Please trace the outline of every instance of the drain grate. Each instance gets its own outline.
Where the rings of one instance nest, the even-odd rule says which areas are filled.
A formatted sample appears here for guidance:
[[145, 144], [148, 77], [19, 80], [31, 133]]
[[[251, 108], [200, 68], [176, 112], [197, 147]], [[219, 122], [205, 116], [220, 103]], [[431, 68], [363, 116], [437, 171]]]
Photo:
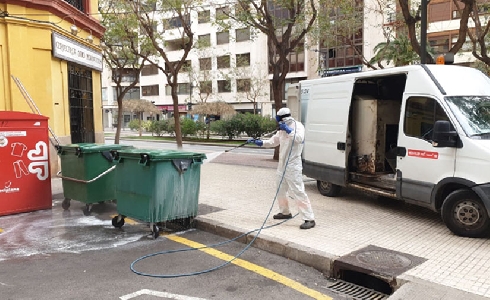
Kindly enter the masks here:
[[388, 295], [375, 291], [371, 289], [367, 288], [351, 283], [337, 279], [335, 282], [327, 287], [328, 289], [343, 295], [351, 297], [352, 300], [378, 300], [387, 299]]

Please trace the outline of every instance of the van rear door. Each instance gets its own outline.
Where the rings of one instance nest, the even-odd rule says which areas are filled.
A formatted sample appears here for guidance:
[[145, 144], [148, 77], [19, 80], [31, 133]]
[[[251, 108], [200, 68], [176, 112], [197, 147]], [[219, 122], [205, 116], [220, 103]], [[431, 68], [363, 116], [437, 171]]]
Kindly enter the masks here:
[[338, 185], [345, 186], [346, 182], [346, 161], [347, 135], [348, 121], [349, 111], [355, 78], [351, 76], [344, 77], [315, 80], [310, 87], [310, 93], [308, 102], [305, 129], [305, 137], [303, 173], [308, 176], [322, 181], [326, 181]]
[[455, 168], [456, 148], [448, 147], [433, 147], [431, 139], [433, 126], [436, 120], [449, 120], [446, 112], [435, 97], [428, 96], [426, 95], [408, 95], [402, 106], [401, 120], [399, 130], [397, 147], [397, 176], [399, 181], [401, 178], [401, 186], [397, 186], [397, 191], [404, 200], [409, 199], [426, 203], [430, 203], [431, 194], [435, 185], [444, 178], [450, 177], [454, 176]]

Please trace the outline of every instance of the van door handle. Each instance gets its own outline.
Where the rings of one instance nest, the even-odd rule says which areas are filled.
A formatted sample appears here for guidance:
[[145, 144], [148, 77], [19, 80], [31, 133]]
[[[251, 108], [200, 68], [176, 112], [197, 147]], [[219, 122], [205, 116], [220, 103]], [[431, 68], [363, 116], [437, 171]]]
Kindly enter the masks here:
[[407, 152], [405, 147], [397, 147], [396, 154], [397, 152], [397, 156], [405, 157], [406, 156], [406, 152]]

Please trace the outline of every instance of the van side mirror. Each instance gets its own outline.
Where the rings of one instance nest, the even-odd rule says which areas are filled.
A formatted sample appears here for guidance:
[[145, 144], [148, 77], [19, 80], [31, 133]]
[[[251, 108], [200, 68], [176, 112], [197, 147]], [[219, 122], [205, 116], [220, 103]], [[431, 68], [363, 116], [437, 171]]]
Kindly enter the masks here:
[[435, 147], [457, 147], [457, 140], [458, 136], [457, 131], [451, 130], [451, 126], [450, 121], [440, 120], [435, 122], [433, 129], [432, 140], [432, 145]]

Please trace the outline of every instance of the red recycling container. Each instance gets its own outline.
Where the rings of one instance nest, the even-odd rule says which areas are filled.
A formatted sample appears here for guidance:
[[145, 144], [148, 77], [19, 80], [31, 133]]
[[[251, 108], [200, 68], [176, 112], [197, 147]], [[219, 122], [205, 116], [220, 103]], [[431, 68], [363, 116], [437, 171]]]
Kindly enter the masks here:
[[52, 207], [51, 180], [49, 162], [49, 151], [48, 118], [40, 115], [22, 112], [6, 111], [0, 111], [0, 216], [43, 209], [48, 209]]

